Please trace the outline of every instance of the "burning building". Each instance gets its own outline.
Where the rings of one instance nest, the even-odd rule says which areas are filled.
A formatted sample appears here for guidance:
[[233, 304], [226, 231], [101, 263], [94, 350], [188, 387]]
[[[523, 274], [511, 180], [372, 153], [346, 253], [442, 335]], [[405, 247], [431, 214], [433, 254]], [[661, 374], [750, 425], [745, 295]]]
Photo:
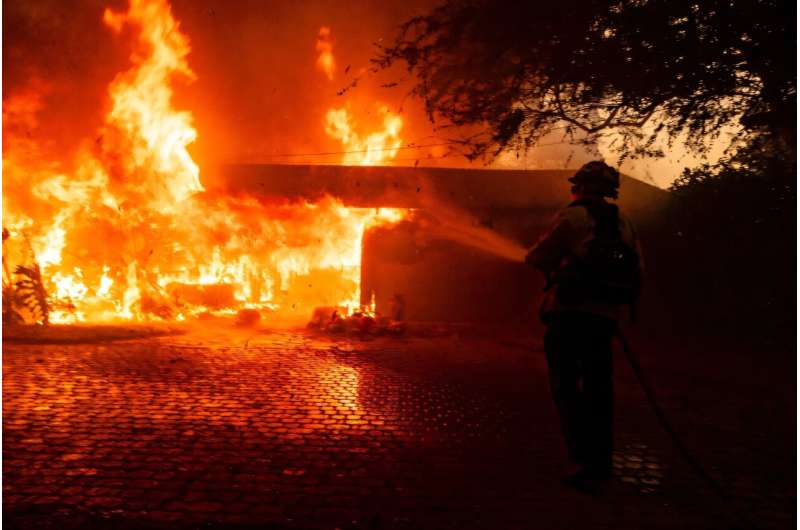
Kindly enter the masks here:
[[[36, 264], [42, 290], [47, 293], [48, 319], [54, 322], [130, 320], [183, 320], [209, 313], [232, 314], [245, 309], [258, 311], [270, 322], [304, 321], [320, 305], [350, 311], [363, 306], [388, 315], [401, 299], [405, 318], [423, 320], [502, 320], [529, 313], [538, 279], [513, 258], [529, 245], [567, 195], [564, 171], [502, 171], [388, 167], [403, 147], [403, 117], [377, 102], [378, 129], [363, 130], [351, 105], [334, 106], [326, 111], [320, 132], [341, 143], [341, 165], [229, 165], [203, 172], [188, 150], [199, 135], [191, 112], [174, 107], [172, 83], [177, 79], [191, 80], [196, 76], [189, 64], [190, 43], [165, 0], [131, 0], [127, 11], [105, 10], [102, 22], [111, 33], [132, 32], [135, 36], [129, 67], [116, 75], [107, 87], [108, 107], [96, 135], [84, 138], [70, 155], [52, 158], [45, 142], [34, 134], [40, 122], [46, 83], [36, 82], [4, 99], [3, 200], [4, 250], [4, 296], [12, 297], [24, 264]], [[623, 182], [622, 203], [637, 219], [663, 201], [663, 192], [628, 178]], [[319, 73], [332, 80], [335, 62], [330, 28], [321, 28], [316, 45]], [[43, 320], [34, 310], [28, 320]]]
[[[393, 302], [398, 296], [403, 298], [407, 319], [430, 321], [461, 321], [520, 322], [534, 320], [535, 302], [544, 285], [540, 275], [522, 263], [522, 252], [534, 244], [556, 212], [568, 199], [570, 170], [549, 170], [528, 171], [305, 165], [233, 165], [222, 168], [223, 182], [222, 195], [231, 196], [259, 197], [263, 200], [287, 199], [313, 201], [332, 196], [352, 207], [400, 212], [401, 217], [390, 223], [374, 224], [364, 234], [361, 249], [360, 304], [374, 304], [380, 314], [391, 314]], [[646, 231], [659, 224], [668, 204], [667, 193], [635, 179], [622, 176], [620, 205]]]

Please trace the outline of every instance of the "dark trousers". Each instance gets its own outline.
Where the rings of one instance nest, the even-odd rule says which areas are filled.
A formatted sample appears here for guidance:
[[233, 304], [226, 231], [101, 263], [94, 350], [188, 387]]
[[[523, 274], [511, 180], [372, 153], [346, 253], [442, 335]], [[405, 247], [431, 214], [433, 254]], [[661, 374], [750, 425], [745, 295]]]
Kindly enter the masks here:
[[587, 313], [565, 313], [550, 313], [547, 320], [547, 330], [544, 343], [549, 369], [551, 391], [560, 417], [562, 429], [570, 457], [578, 465], [602, 474], [610, 473], [613, 447], [613, 362], [612, 343], [615, 327], [614, 320]]

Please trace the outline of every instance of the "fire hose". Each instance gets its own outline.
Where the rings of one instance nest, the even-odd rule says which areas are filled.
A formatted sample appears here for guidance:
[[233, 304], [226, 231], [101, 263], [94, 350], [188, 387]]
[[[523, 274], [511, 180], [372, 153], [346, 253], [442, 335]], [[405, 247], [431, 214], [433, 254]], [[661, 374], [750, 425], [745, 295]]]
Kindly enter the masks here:
[[757, 526], [749, 515], [744, 513], [735, 506], [732, 497], [724, 486], [707, 472], [705, 468], [689, 450], [671, 424], [658, 401], [652, 386], [645, 374], [637, 357], [631, 348], [629, 342], [617, 326], [615, 334], [630, 365], [644, 393], [649, 405], [660, 425], [684, 460], [691, 468], [723, 502], [730, 510], [728, 514], [737, 528], [757, 529]]

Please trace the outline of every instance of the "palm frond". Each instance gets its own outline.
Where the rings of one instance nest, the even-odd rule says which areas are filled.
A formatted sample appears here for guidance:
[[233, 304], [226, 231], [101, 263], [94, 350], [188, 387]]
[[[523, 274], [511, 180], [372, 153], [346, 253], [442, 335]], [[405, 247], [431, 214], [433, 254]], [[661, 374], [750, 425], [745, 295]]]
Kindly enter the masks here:
[[14, 271], [15, 275], [22, 277], [13, 283], [15, 288], [14, 302], [28, 309], [37, 321], [45, 325], [49, 325], [49, 319], [50, 307], [46, 290], [42, 281], [41, 270], [38, 264], [35, 262], [31, 265], [18, 265]]

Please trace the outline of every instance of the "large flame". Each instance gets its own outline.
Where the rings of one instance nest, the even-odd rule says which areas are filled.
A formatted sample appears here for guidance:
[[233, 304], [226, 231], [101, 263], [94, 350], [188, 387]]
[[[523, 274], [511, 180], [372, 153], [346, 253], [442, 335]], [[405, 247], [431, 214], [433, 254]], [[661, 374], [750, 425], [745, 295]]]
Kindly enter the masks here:
[[[347, 208], [331, 197], [312, 204], [212, 196], [202, 188], [199, 169], [186, 148], [198, 137], [189, 112], [173, 109], [171, 82], [176, 79], [192, 80], [195, 76], [188, 64], [189, 41], [179, 27], [166, 0], [131, 0], [127, 12], [104, 11], [104, 23], [118, 34], [127, 25], [139, 32], [129, 69], [116, 77], [109, 86], [110, 109], [97, 139], [87, 140], [72, 158], [55, 162], [25, 133], [36, 127], [44, 90], [39, 86], [5, 102], [3, 111], [4, 149], [3, 216], [11, 235], [3, 251], [9, 261], [35, 259], [40, 264], [53, 307], [51, 321], [166, 318], [179, 320], [204, 311], [235, 311], [246, 307], [306, 317], [315, 305], [355, 306], [359, 298], [361, 242], [364, 231], [372, 224], [395, 222], [404, 216], [402, 210]], [[379, 147], [384, 158], [392, 152], [384, 149], [397, 144], [401, 122], [391, 122], [387, 110], [385, 139], [370, 135], [362, 140], [348, 132], [349, 146]]]
[[[340, 141], [343, 148], [341, 163], [345, 165], [382, 165], [395, 158], [402, 143], [400, 132], [404, 122], [398, 114], [391, 112], [387, 105], [378, 105], [378, 115], [382, 120], [382, 130], [364, 134], [359, 131], [354, 117], [347, 107], [328, 109], [325, 118], [325, 132], [331, 137]], [[334, 77], [335, 61], [332, 43], [331, 28], [324, 26], [320, 30], [316, 49], [320, 52], [317, 65], [331, 81]]]
[[364, 136], [360, 135], [355, 129], [352, 117], [346, 108], [330, 109], [326, 116], [326, 133], [332, 137], [340, 140], [344, 148], [342, 163], [349, 165], [380, 165], [395, 158], [402, 143], [399, 133], [402, 127], [402, 117], [389, 111], [385, 105], [379, 109], [379, 114], [383, 119], [383, 130], [374, 132]]
[[104, 22], [117, 33], [128, 23], [140, 28], [139, 46], [150, 53], [142, 57], [133, 54], [134, 67], [117, 77], [109, 88], [113, 107], [107, 118], [108, 123], [116, 127], [130, 143], [126, 161], [128, 173], [144, 166], [161, 177], [148, 183], [159, 187], [152, 191], [156, 202], [153, 207], [170, 207], [175, 201], [180, 202], [203, 189], [199, 179], [199, 169], [192, 159], [186, 147], [198, 137], [192, 125], [191, 113], [175, 111], [171, 106], [172, 90], [168, 82], [172, 76], [181, 75], [193, 80], [194, 75], [186, 59], [190, 51], [188, 39], [181, 33], [164, 0], [132, 0], [127, 13], [116, 13], [109, 9], [104, 12]]

